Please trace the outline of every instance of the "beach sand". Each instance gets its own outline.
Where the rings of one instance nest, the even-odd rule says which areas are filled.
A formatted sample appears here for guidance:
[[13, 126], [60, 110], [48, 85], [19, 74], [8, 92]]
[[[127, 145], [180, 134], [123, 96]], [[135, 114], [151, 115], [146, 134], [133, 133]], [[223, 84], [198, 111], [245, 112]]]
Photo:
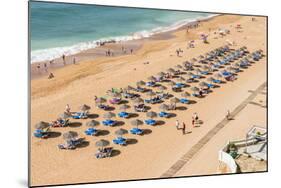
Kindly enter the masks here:
[[[62, 151], [57, 148], [58, 144], [64, 142], [61, 136], [44, 140], [31, 137], [31, 185], [61, 184], [70, 183], [95, 182], [153, 178], [158, 178], [178, 160], [210, 130], [225, 117], [227, 110], [231, 111], [241, 104], [250, 94], [249, 90], [254, 90], [266, 81], [267, 67], [266, 57], [239, 73], [238, 79], [233, 82], [228, 82], [215, 89], [207, 97], [200, 99], [190, 97], [197, 103], [189, 105], [179, 105], [187, 107], [187, 110], [175, 110], [176, 117], [168, 119], [155, 118], [166, 122], [161, 125], [153, 127], [145, 125], [139, 128], [146, 129], [147, 134], [140, 136], [128, 134], [126, 138], [131, 139], [128, 145], [124, 147], [111, 144], [116, 150], [113, 157], [98, 160], [94, 156], [96, 151], [95, 142], [100, 139], [105, 139], [111, 142], [115, 137], [114, 132], [121, 127], [128, 130], [132, 128], [130, 124], [131, 119], [121, 120], [125, 122], [123, 126], [112, 127], [98, 126], [97, 129], [108, 130], [109, 134], [103, 136], [93, 137], [84, 135], [85, 124], [89, 120], [70, 120], [75, 123], [69, 127], [61, 128], [52, 128], [52, 131], [64, 133], [69, 130], [77, 131], [81, 137], [85, 137], [89, 144], [84, 147], [71, 151]], [[48, 80], [44, 75], [31, 80], [31, 122], [30, 134], [34, 132], [34, 124], [41, 120], [50, 122], [56, 119], [59, 114], [63, 113], [66, 103], [71, 106], [72, 111], [78, 111], [81, 104], [89, 104], [92, 108], [89, 112], [100, 115], [94, 120], [102, 121], [104, 112], [94, 107], [93, 96], [104, 96], [107, 90], [113, 88], [120, 88], [129, 85], [135, 86], [135, 83], [159, 72], [191, 59], [226, 44], [227, 40], [236, 42], [237, 46], [232, 47], [237, 48], [247, 46], [250, 52], [255, 50], [262, 49], [266, 56], [266, 18], [258, 16], [254, 22], [247, 16], [223, 15], [201, 23], [200, 27], [188, 31], [182, 29], [172, 32], [173, 37], [145, 40], [132, 55], [122, 55], [114, 57], [98, 57], [93, 60], [88, 59], [78, 64], [52, 70], [56, 78]], [[182, 176], [216, 173], [215, 169], [218, 162], [216, 155], [221, 148], [228, 140], [239, 137], [254, 123], [261, 123], [265, 127], [266, 111], [255, 108], [248, 107], [244, 109], [248, 115], [244, 118], [242, 110], [236, 120], [230, 123], [231, 125], [224, 128], [214, 137], [218, 144], [211, 139], [197, 155], [175, 175]], [[186, 123], [188, 128], [192, 129], [192, 133], [184, 135], [174, 127], [177, 119]], [[191, 116], [196, 111], [204, 122], [200, 127], [191, 128]], [[222, 38], [214, 39], [213, 31], [219, 28], [229, 28], [231, 33]], [[208, 33], [211, 28], [209, 44], [205, 44], [197, 39], [200, 32]], [[186, 49], [187, 41], [195, 39], [196, 48]], [[175, 51], [179, 48], [183, 49], [182, 57], [177, 57]], [[145, 113], [139, 113], [138, 119], [146, 120]], [[242, 25], [242, 30], [239, 32], [234, 28], [238, 23]], [[159, 112], [158, 105], [150, 105], [153, 111]], [[210, 158], [203, 157], [208, 153], [212, 153]], [[180, 98], [180, 93], [174, 95]], [[128, 113], [134, 110], [129, 108]], [[251, 117], [251, 122], [246, 118]]]

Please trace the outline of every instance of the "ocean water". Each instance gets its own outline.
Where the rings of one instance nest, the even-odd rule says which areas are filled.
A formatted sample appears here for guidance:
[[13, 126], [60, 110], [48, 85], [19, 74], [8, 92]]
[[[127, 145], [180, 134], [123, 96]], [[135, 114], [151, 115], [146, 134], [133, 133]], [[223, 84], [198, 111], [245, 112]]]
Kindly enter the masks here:
[[215, 15], [205, 13], [185, 12], [161, 10], [141, 9], [132, 8], [110, 7], [91, 5], [63, 4], [58, 3], [30, 2], [30, 21], [31, 43], [31, 63], [35, 62], [53, 59], [59, 57], [63, 54], [68, 55], [77, 53], [84, 50], [96, 47], [96, 42], [109, 40], [124, 41], [136, 39], [145, 38], [157, 33], [176, 29], [189, 22]]

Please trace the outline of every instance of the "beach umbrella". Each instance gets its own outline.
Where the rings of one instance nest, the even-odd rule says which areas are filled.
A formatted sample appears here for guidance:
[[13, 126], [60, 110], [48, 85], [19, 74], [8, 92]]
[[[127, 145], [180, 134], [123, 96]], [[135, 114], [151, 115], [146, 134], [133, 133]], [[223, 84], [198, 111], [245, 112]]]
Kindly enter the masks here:
[[173, 86], [175, 85], [175, 82], [174, 81], [170, 81], [168, 84], [168, 85]]
[[162, 86], [160, 86], [157, 88], [161, 91], [163, 91], [167, 89], [166, 87], [161, 85]]
[[134, 101], [132, 102], [139, 104], [139, 103], [143, 103], [144, 101], [144, 100], [138, 97], [139, 98], [134, 99]]
[[140, 119], [136, 119], [131, 121], [131, 125], [138, 127], [138, 126], [143, 124], [143, 121], [139, 120]]
[[176, 72], [175, 71], [173, 68], [169, 68], [168, 70], [167, 68], [167, 72], [172, 73]]
[[175, 97], [170, 100], [171, 103], [177, 103], [181, 101], [177, 98]]
[[219, 73], [215, 73], [217, 74], [213, 75], [217, 78], [221, 78], [223, 76]]
[[109, 93], [110, 96], [116, 98], [120, 98], [121, 97], [121, 93], [113, 92]]
[[162, 77], [166, 75], [165, 74], [164, 72], [161, 72], [157, 73], [157, 77], [158, 76]]
[[178, 77], [176, 80], [179, 82], [182, 82], [186, 80], [182, 77]]
[[156, 93], [152, 91], [150, 91], [145, 94], [150, 97], [150, 98], [156, 95]]
[[78, 133], [74, 131], [67, 131], [69, 132], [65, 132], [63, 135], [63, 139], [66, 140], [70, 140], [74, 139], [78, 137]]
[[91, 127], [99, 125], [99, 122], [95, 120], [90, 120], [92, 121], [86, 122], [86, 126], [90, 126]]
[[146, 116], [152, 119], [155, 117], [157, 117], [157, 113], [152, 111], [149, 112], [148, 113], [147, 111]]
[[35, 123], [35, 128], [38, 129], [45, 129], [51, 126], [50, 125], [48, 122], [41, 121], [39, 122], [36, 124]]
[[199, 88], [195, 87], [191, 87], [191, 90], [195, 92], [198, 92], [199, 90]]
[[125, 86], [125, 90], [129, 90], [128, 91], [135, 89], [131, 86], [129, 84], [126, 88]]
[[194, 70], [196, 71], [197, 75], [198, 74], [202, 71], [198, 68]]
[[203, 68], [203, 70], [208, 71], [210, 68], [206, 65], [204, 65]]
[[196, 58], [192, 58], [191, 61], [191, 62], [195, 63], [193, 62], [197, 62], [197, 59]]
[[161, 104], [159, 107], [159, 109], [164, 110], [162, 111], [166, 111], [169, 110], [169, 106], [165, 104]]
[[208, 79], [206, 80], [211, 82], [215, 79], [213, 77], [209, 77], [210, 78], [206, 78]]
[[71, 117], [68, 113], [64, 112], [64, 113], [59, 115], [59, 117], [63, 119], [67, 119]]
[[94, 101], [97, 103], [105, 103], [106, 101], [106, 99], [101, 97], [98, 98]]
[[192, 77], [194, 74], [192, 72], [188, 72], [186, 75], [189, 77]]
[[237, 68], [241, 67], [240, 66], [239, 63], [235, 63], [233, 66]]
[[107, 119], [110, 119], [116, 116], [115, 113], [109, 112], [106, 113], [102, 116]]
[[141, 80], [142, 81], [139, 81], [135, 84], [138, 86], [146, 85], [145, 84], [145, 82]]
[[115, 131], [115, 133], [116, 135], [121, 137], [123, 135], [128, 133], [128, 131], [124, 129], [121, 128]]
[[119, 109], [122, 110], [126, 111], [129, 107], [130, 109], [130, 107], [131, 106], [124, 104], [120, 106]]
[[189, 97], [190, 95], [190, 93], [186, 92], [184, 92], [180, 95], [183, 97]]
[[180, 69], [182, 69], [182, 66], [178, 64], [178, 65], [175, 66], [175, 68]]
[[200, 87], [204, 87], [208, 84], [205, 82], [200, 82], [199, 85]]
[[109, 145], [111, 143], [109, 141], [102, 139], [98, 141], [94, 144], [98, 147], [101, 147], [102, 148]]
[[81, 111], [86, 111], [91, 109], [91, 107], [85, 104], [83, 104], [80, 108]]
[[153, 76], [149, 76], [147, 79], [151, 81], [155, 81], [157, 79]]

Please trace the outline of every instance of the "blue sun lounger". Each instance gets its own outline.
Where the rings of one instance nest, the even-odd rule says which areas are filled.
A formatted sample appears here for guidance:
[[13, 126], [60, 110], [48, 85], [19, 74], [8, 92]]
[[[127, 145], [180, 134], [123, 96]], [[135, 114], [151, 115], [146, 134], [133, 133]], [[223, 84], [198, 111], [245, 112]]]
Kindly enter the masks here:
[[159, 113], [159, 115], [158, 113], [159, 117], [163, 117], [167, 118], [171, 115], [168, 113], [163, 111]]
[[225, 71], [222, 73], [224, 77], [225, 75], [227, 77], [232, 75], [232, 73]]
[[214, 85], [210, 83], [207, 83], [207, 87], [210, 88], [214, 88]]
[[113, 140], [114, 145], [115, 144], [122, 145], [122, 146], [126, 145], [126, 139], [121, 137], [119, 137]]
[[128, 118], [129, 117], [129, 113], [125, 112], [122, 112], [118, 113], [118, 116], [122, 118]]
[[154, 82], [146, 82], [146, 86], [152, 87], [156, 85], [156, 83]]
[[138, 128], [134, 128], [130, 130], [131, 135], [132, 134], [139, 135], [143, 134], [143, 130]]
[[34, 131], [34, 136], [38, 138], [47, 138], [48, 136], [48, 132], [44, 132], [43, 130], [37, 129]]
[[116, 121], [108, 119], [103, 121], [102, 120], [102, 124], [106, 126], [114, 126], [116, 122]]
[[75, 115], [72, 116], [72, 118], [77, 119], [84, 119], [88, 117], [86, 113], [80, 112], [76, 112]]
[[186, 84], [180, 83], [176, 83], [175, 86], [179, 88], [183, 88], [185, 85]]
[[185, 98], [182, 98], [181, 97], [180, 102], [184, 104], [188, 104], [189, 102], [189, 100]]
[[152, 119], [147, 119], [149, 120], [145, 120], [145, 123], [148, 125], [155, 125], [156, 123], [156, 121]]
[[216, 83], [221, 83], [221, 80], [215, 79], [213, 79], [213, 82]]
[[192, 77], [193, 79], [200, 78], [200, 75], [192, 75]]
[[91, 136], [96, 135], [98, 133], [97, 129], [92, 128], [88, 128], [85, 132], [86, 135]]

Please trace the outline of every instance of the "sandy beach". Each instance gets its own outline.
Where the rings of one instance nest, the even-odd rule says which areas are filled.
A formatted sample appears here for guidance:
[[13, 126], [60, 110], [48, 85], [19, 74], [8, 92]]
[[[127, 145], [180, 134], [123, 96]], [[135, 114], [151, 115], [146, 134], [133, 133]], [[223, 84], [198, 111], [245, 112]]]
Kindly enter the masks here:
[[[267, 81], [266, 40], [266, 18], [257, 16], [254, 22], [251, 16], [222, 15], [200, 23], [200, 27], [191, 29], [187, 32], [185, 27], [159, 37], [130, 42], [126, 44], [110, 44], [103, 48], [118, 49], [123, 45], [134, 48], [133, 54], [121, 54], [111, 57], [106, 57], [98, 55], [92, 58], [101, 48], [89, 50], [76, 55], [81, 61], [75, 65], [71, 64], [64, 67], [50, 69], [56, 77], [47, 80], [47, 75], [35, 76], [31, 81], [31, 115], [30, 119], [31, 151], [30, 155], [31, 163], [31, 186], [73, 183], [96, 182], [139, 179], [158, 178], [164, 173], [225, 117], [227, 110], [232, 111], [238, 106], [255, 90]], [[90, 114], [99, 114], [92, 119], [102, 122], [104, 111], [95, 107], [94, 96], [105, 96], [106, 91], [112, 88], [123, 88], [129, 85], [134, 86], [137, 81], [142, 80], [147, 81], [147, 77], [154, 75], [161, 71], [165, 72], [167, 69], [224, 45], [228, 41], [234, 41], [236, 45], [230, 47], [234, 49], [244, 46], [251, 52], [262, 49], [265, 56], [238, 74], [237, 80], [223, 84], [218, 88], [214, 88], [210, 94], [203, 98], [190, 97], [195, 104], [179, 105], [181, 110], [172, 111], [177, 117], [166, 119], [157, 117], [156, 120], [164, 121], [161, 125], [153, 126], [143, 125], [139, 128], [145, 129], [146, 134], [142, 136], [128, 134], [123, 136], [131, 140], [126, 147], [113, 144], [112, 140], [116, 137], [114, 133], [117, 129], [122, 128], [129, 130], [133, 127], [130, 123], [133, 118], [127, 119], [115, 118], [125, 123], [121, 126], [111, 127], [100, 125], [96, 128], [102, 130], [107, 134], [97, 136], [87, 136], [83, 133], [86, 129], [85, 123], [91, 119], [69, 120], [73, 122], [71, 126], [60, 128], [51, 128], [53, 132], [58, 132], [58, 136], [44, 140], [33, 137], [34, 125], [40, 121], [52, 122], [64, 111], [66, 104], [70, 105], [72, 111], [79, 111], [79, 106], [86, 104], [91, 106]], [[249, 104], [227, 125], [217, 134], [186, 164], [173, 176], [184, 176], [210, 174], [218, 173], [218, 162], [217, 153], [228, 140], [241, 138], [254, 123], [266, 128], [266, 109], [256, 105]], [[57, 145], [64, 142], [60, 134], [70, 130], [78, 132], [80, 137], [85, 137], [88, 144], [75, 150], [59, 150]], [[112, 158], [96, 159], [94, 155], [97, 150], [95, 142], [100, 139], [109, 140], [116, 151]], [[175, 120], [184, 121], [191, 133], [183, 135], [175, 126]], [[194, 111], [198, 113], [203, 122], [200, 127], [192, 128], [191, 122]], [[223, 37], [213, 34], [219, 28], [230, 29], [230, 34]], [[201, 32], [209, 34], [208, 44], [203, 43], [198, 37]], [[266, 94], [258, 94], [254, 101], [266, 101]], [[186, 49], [189, 40], [195, 40], [195, 48]], [[150, 105], [152, 111], [159, 112], [159, 104]], [[180, 48], [184, 51], [179, 58], [174, 51]], [[147, 119], [144, 113], [138, 113], [138, 119]], [[168, 92], [179, 98], [181, 93], [173, 93], [169, 87]], [[198, 85], [198, 83], [192, 83], [189, 88], [183, 89], [190, 92], [190, 87]], [[240, 23], [243, 28], [238, 31], [235, 26]], [[31, 65], [31, 71], [36, 71], [34, 65]], [[113, 112], [118, 113], [118, 105]], [[133, 108], [129, 108], [128, 112], [133, 112]], [[131, 100], [128, 105], [133, 106]], [[145, 98], [145, 94], [140, 94]]]

